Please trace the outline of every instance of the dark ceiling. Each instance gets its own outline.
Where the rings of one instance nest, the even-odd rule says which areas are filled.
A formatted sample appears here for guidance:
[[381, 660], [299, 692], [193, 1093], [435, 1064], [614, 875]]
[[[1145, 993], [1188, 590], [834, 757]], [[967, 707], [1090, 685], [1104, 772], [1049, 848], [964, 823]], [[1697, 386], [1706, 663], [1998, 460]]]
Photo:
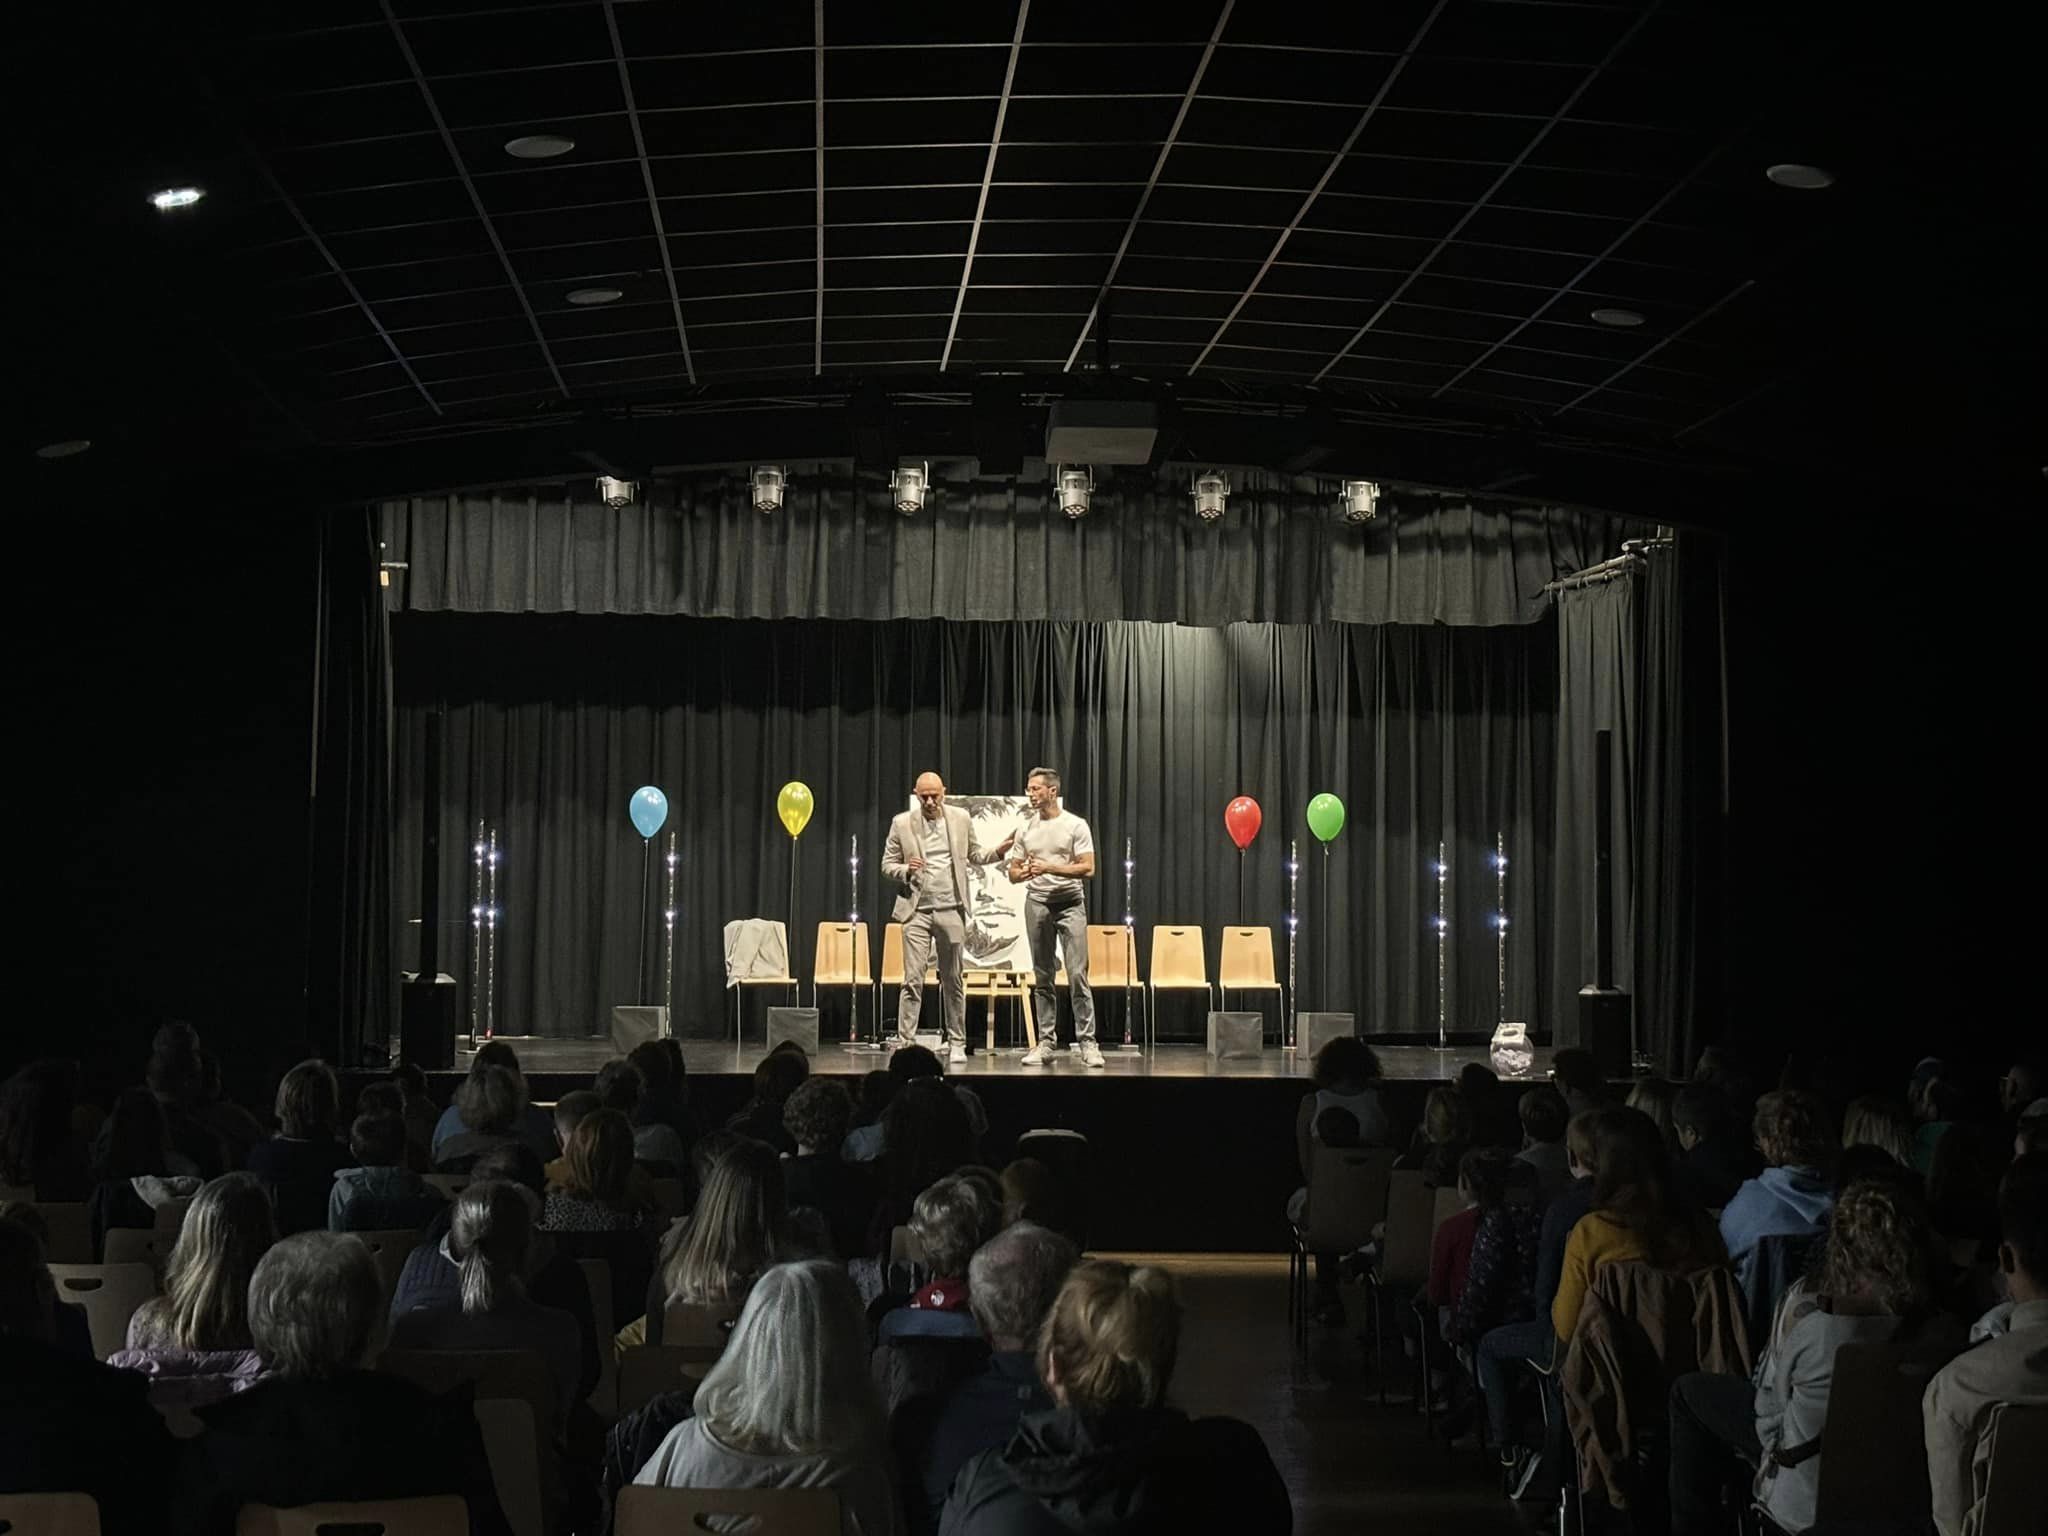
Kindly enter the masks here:
[[[38, 376], [22, 447], [68, 436], [160, 461], [238, 451], [347, 466], [365, 490], [576, 471], [606, 430], [646, 464], [834, 452], [855, 390], [937, 451], [971, 440], [933, 415], [1014, 389], [1027, 407], [1116, 378], [1173, 406], [1165, 455], [1270, 462], [1621, 502], [1680, 488], [1694, 505], [1766, 476], [1885, 478], [1905, 471], [1983, 487], [2040, 490], [2039, 156], [2019, 103], [1964, 66], [1972, 47], [1934, 25], [1821, 6], [1470, 0], [892, 3], [812, 0], [481, 4], [442, 0], [299, 0], [157, 7], [131, 30], [56, 16], [27, 85], [45, 137], [17, 162], [32, 273], [16, 312]], [[1826, 191], [1775, 186], [1765, 168], [1789, 160], [1832, 171]], [[575, 140], [560, 159], [515, 160], [505, 142], [539, 132]], [[185, 182], [206, 188], [197, 208], [159, 215], [143, 194]], [[616, 303], [572, 305], [579, 288], [618, 289]], [[1603, 308], [1640, 316], [1628, 329], [1594, 322]]]

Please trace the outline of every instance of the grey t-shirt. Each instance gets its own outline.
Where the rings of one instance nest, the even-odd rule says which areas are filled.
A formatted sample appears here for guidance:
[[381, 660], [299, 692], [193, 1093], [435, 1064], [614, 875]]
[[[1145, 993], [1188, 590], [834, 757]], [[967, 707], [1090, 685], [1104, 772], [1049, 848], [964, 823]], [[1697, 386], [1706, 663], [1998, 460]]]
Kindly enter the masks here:
[[941, 816], [935, 819], [919, 821], [922, 834], [922, 855], [925, 861], [920, 887], [918, 907], [925, 910], [955, 908], [958, 902], [949, 832], [945, 818]]
[[[1012, 850], [1011, 859], [1039, 859], [1058, 864], [1071, 864], [1094, 851], [1091, 833], [1087, 821], [1065, 810], [1049, 820], [1035, 815], [1028, 817]], [[1062, 905], [1081, 896], [1084, 887], [1079, 879], [1067, 876], [1038, 875], [1027, 882], [1027, 892], [1032, 897], [1052, 905]]]

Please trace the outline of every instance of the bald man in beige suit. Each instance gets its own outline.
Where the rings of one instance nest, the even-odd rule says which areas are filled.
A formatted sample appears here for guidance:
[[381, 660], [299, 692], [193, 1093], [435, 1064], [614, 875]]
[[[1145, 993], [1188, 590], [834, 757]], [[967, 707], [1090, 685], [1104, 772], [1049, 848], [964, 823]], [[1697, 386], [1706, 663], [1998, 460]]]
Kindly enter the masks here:
[[945, 807], [945, 783], [936, 772], [925, 772], [913, 786], [919, 806], [892, 819], [881, 860], [882, 875], [902, 886], [891, 918], [903, 926], [903, 974], [896, 1045], [914, 1044], [927, 968], [936, 947], [945, 1041], [951, 1062], [965, 1062], [964, 956], [969, 898], [968, 865], [998, 863], [1014, 842], [1014, 836], [986, 851], [976, 844], [971, 819], [965, 811]]

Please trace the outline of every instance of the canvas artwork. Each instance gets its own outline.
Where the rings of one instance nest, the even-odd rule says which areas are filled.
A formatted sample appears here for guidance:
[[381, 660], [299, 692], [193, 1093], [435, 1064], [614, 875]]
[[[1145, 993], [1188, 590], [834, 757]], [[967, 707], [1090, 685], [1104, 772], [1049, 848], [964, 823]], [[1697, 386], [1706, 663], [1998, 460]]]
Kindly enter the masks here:
[[[1010, 883], [1004, 862], [969, 867], [970, 904], [967, 920], [965, 969], [1030, 971], [1032, 963], [1024, 926], [1025, 885]], [[975, 842], [984, 848], [993, 847], [1026, 824], [1032, 810], [1025, 795], [963, 795], [947, 792], [947, 805], [967, 811], [972, 823]], [[912, 795], [909, 806], [917, 808]]]

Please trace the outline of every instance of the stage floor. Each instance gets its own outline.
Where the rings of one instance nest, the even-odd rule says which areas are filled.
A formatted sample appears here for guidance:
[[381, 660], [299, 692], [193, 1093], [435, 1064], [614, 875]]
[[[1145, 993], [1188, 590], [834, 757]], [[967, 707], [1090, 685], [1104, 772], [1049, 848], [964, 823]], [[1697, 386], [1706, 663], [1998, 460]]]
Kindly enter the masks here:
[[[1124, 1081], [1158, 1079], [1306, 1079], [1313, 1064], [1307, 1054], [1272, 1047], [1256, 1058], [1217, 1060], [1197, 1044], [1166, 1044], [1150, 1050], [1106, 1048], [1105, 1066], [1099, 1073], [1085, 1068], [1065, 1050], [1048, 1066], [1024, 1067], [1021, 1048], [973, 1052], [965, 1064], [949, 1066], [949, 1075], [963, 1080], [1052, 1078]], [[500, 1037], [513, 1048], [528, 1076], [591, 1073], [618, 1054], [607, 1037], [576, 1039], [540, 1037]], [[1448, 1048], [1374, 1044], [1387, 1080], [1432, 1084], [1451, 1081], [1464, 1064], [1489, 1061], [1485, 1045]], [[750, 1076], [767, 1050], [763, 1045], [736, 1046], [730, 1041], [686, 1040], [681, 1043], [691, 1076]], [[813, 1071], [857, 1076], [887, 1066], [888, 1052], [826, 1041], [812, 1060]], [[1542, 1080], [1549, 1071], [1551, 1049], [1537, 1046], [1531, 1071], [1519, 1080]], [[466, 1069], [471, 1053], [459, 1038], [456, 1067]], [[922, 1042], [936, 1047], [935, 1036]]]

